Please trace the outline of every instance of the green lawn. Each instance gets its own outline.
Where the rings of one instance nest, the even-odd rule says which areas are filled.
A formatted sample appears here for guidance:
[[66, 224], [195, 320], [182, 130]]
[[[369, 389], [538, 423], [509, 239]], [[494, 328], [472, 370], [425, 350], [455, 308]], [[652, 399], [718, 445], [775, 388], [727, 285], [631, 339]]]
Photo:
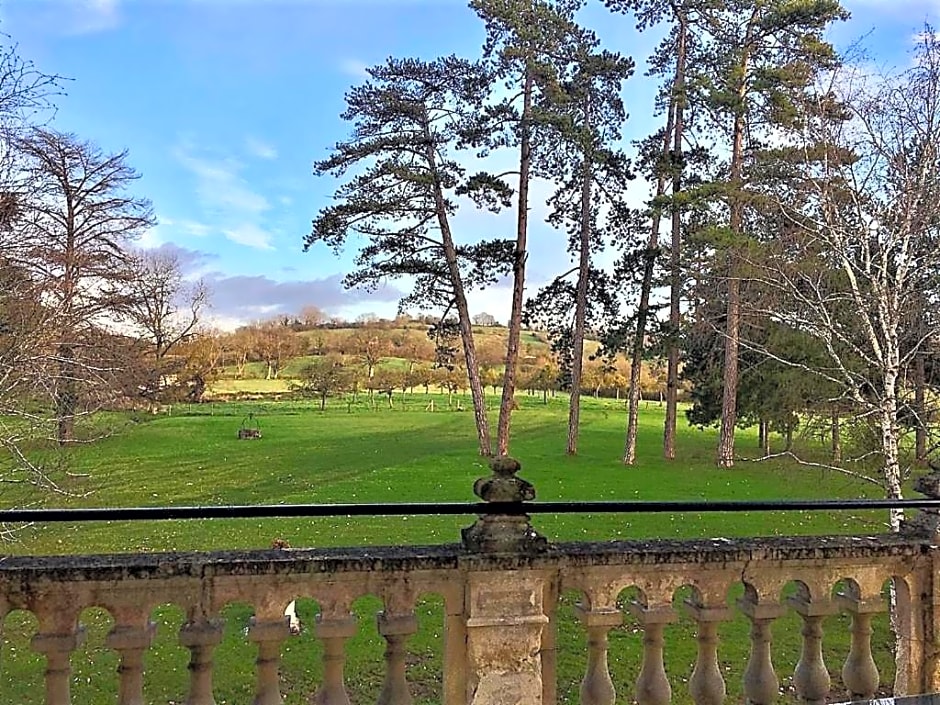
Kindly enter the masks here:
[[[471, 413], [446, 410], [446, 397], [437, 397], [437, 412], [425, 411], [426, 396], [415, 393], [392, 409], [333, 401], [323, 414], [300, 402], [174, 406], [171, 414], [121, 421], [114, 436], [72, 451], [66, 486], [75, 496], [50, 495], [45, 506], [104, 506], [473, 500], [472, 481], [489, 470], [476, 454]], [[776, 463], [742, 463], [731, 471], [713, 467], [715, 432], [682, 428], [677, 463], [661, 460], [662, 409], [654, 404], [642, 410], [636, 468], [620, 464], [625, 420], [622, 402], [586, 399], [579, 456], [563, 455], [567, 400], [523, 396], [513, 419], [513, 453], [523, 464], [522, 476], [536, 484], [539, 500], [812, 498], [876, 496], [876, 489], [845, 477]], [[410, 517], [157, 522], [35, 526], [23, 531], [19, 542], [7, 545], [9, 554], [43, 554], [269, 547], [274, 538], [286, 538], [294, 547], [394, 543], [449, 543], [459, 540], [459, 532], [473, 517]], [[537, 515], [536, 527], [552, 540], [869, 532], [882, 530], [885, 516], [838, 512], [768, 514]], [[33, 617], [15, 613], [6, 620], [0, 675], [0, 702], [40, 703], [42, 661], [29, 651], [27, 640], [36, 627]], [[153, 703], [179, 702], [185, 690], [187, 653], [175, 644], [182, 613], [170, 605], [157, 611], [158, 640], [148, 657], [148, 693]], [[249, 702], [253, 679], [254, 650], [242, 634], [252, 610], [248, 604], [227, 607], [227, 639], [217, 653], [218, 703]], [[88, 610], [89, 639], [75, 656], [75, 703], [114, 701], [116, 658], [102, 643], [111, 621], [106, 614]], [[354, 702], [374, 701], [380, 687], [382, 642], [373, 625], [378, 602], [371, 599], [356, 603], [362, 629], [349, 646], [348, 678]], [[410, 642], [410, 672], [419, 701], [434, 702], [439, 696], [441, 606], [432, 598], [419, 604], [421, 631]], [[287, 703], [303, 703], [320, 678], [320, 647], [308, 629], [285, 644], [283, 673]], [[564, 702], [577, 702], [577, 685], [585, 665], [584, 633], [571, 616], [572, 595], [565, 595], [560, 610], [560, 693]], [[622, 698], [628, 701], [639, 664], [639, 634], [631, 618], [611, 635], [611, 669]], [[676, 702], [688, 702], [686, 684], [694, 658], [693, 626], [686, 618], [669, 628], [668, 666]], [[723, 627], [722, 656], [731, 700], [738, 699], [747, 649], [747, 622], [741, 617]], [[776, 624], [778, 673], [785, 682], [798, 657], [799, 623], [792, 615]], [[830, 670], [837, 674], [848, 647], [845, 617], [827, 620]], [[888, 682], [892, 673], [885, 619], [876, 620], [879, 663]], [[255, 414], [264, 435], [260, 441], [238, 441], [235, 433], [249, 412]], [[300, 601], [300, 615], [309, 626], [317, 608], [314, 602]], [[741, 454], [757, 448], [754, 435], [740, 432]], [[5, 503], [22, 503], [25, 497], [7, 489]]]

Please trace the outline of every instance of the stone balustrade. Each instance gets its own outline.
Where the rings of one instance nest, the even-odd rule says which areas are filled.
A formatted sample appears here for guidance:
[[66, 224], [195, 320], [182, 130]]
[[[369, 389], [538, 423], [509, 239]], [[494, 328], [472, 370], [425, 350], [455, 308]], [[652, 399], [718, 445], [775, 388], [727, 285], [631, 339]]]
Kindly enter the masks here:
[[[30, 646], [46, 658], [44, 682], [46, 705], [71, 704], [71, 662], [84, 634], [80, 624], [82, 610], [99, 606], [114, 618], [105, 644], [120, 657], [117, 673], [99, 673], [100, 678], [117, 678], [118, 705], [146, 704], [144, 659], [154, 637], [153, 609], [169, 602], [185, 613], [178, 642], [189, 651], [188, 705], [214, 705], [214, 652], [223, 640], [223, 607], [246, 602], [254, 611], [244, 637], [256, 647], [253, 705], [278, 705], [283, 702], [279, 671], [283, 646], [291, 636], [284, 606], [299, 598], [312, 598], [320, 605], [314, 625], [306, 625], [322, 643], [322, 677], [312, 701], [320, 705], [347, 705], [346, 646], [360, 627], [351, 605], [366, 594], [381, 599], [376, 629], [386, 643], [380, 705], [405, 705], [412, 702], [407, 661], [408, 638], [417, 632], [416, 601], [429, 593], [443, 598], [443, 704], [547, 705], [558, 701], [556, 676], [559, 649], [579, 650], [587, 657], [579, 696], [584, 705], [637, 701], [639, 705], [668, 705], [674, 698], [664, 663], [664, 629], [683, 615], [692, 620], [696, 652], [687, 694], [696, 705], [721, 705], [727, 699], [724, 670], [720, 664], [720, 625], [740, 613], [750, 622], [750, 656], [743, 665], [743, 698], [754, 705], [769, 705], [780, 698], [780, 679], [791, 676], [796, 696], [805, 703], [872, 697], [884, 684], [872, 656], [872, 616], [888, 611], [884, 587], [891, 584], [898, 649], [893, 691], [899, 695], [940, 691], [940, 550], [924, 531], [875, 536], [545, 543], [518, 513], [494, 511], [465, 533], [463, 543], [428, 547], [117, 554], [112, 556], [9, 557], [0, 562], [0, 619], [16, 608], [31, 612], [39, 622]], [[608, 665], [611, 632], [629, 619], [642, 632], [640, 662], [633, 692], [617, 692]], [[773, 662], [772, 625], [787, 612], [798, 614], [802, 627], [799, 660], [792, 674], [778, 674]], [[824, 626], [828, 616], [845, 612], [851, 618], [849, 653], [841, 665], [826, 662]], [[581, 644], [558, 644], [559, 596], [574, 590], [579, 597], [575, 612], [584, 640]], [[831, 692], [831, 674], [842, 668], [839, 692]], [[621, 600], [627, 590], [634, 597], [625, 608]], [[677, 604], [676, 593], [685, 590], [689, 598]]]

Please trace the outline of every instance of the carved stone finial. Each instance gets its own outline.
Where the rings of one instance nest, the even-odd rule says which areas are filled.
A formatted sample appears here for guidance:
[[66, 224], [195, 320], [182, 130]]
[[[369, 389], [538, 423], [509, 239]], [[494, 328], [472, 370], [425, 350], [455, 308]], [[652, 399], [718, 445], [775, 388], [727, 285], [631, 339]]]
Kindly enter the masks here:
[[[902, 533], [914, 536], [921, 536], [927, 538], [934, 538], [940, 536], [940, 510], [932, 508], [922, 508], [912, 519], [903, 521], [900, 529]], [[915, 491], [920, 493], [929, 499], [940, 499], [940, 468], [931, 465], [931, 472], [916, 479], [913, 485]]]
[[492, 461], [491, 466], [493, 473], [492, 477], [480, 478], [474, 483], [473, 492], [484, 501], [493, 503], [529, 501], [535, 498], [535, 489], [533, 485], [524, 479], [515, 476], [521, 468], [521, 464], [513, 458], [505, 457], [499, 457]]
[[527, 553], [544, 551], [547, 546], [547, 540], [535, 531], [531, 525], [529, 516], [517, 510], [512, 512], [499, 512], [499, 505], [516, 505], [535, 499], [535, 487], [529, 482], [515, 475], [522, 468], [518, 460], [503, 456], [491, 461], [492, 476], [477, 479], [473, 488], [474, 494], [494, 506], [492, 512], [481, 515], [473, 525], [462, 530], [463, 545], [469, 550], [480, 552], [514, 552]]

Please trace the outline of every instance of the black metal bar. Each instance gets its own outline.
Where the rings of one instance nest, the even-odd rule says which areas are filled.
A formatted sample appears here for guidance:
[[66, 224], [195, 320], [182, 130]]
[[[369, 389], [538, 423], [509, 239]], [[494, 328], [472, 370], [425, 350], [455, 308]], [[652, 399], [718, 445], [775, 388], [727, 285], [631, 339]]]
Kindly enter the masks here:
[[484, 514], [652, 513], [687, 512], [706, 512], [860, 510], [927, 508], [940, 509], [940, 499], [878, 500], [844, 500], [792, 500], [786, 501], [764, 500], [718, 501], [609, 501], [575, 502], [550, 501], [527, 503], [401, 503], [208, 506], [51, 509], [22, 509], [0, 510], [0, 523], [34, 522], [140, 521], [147, 520], [300, 517], [463, 515]]

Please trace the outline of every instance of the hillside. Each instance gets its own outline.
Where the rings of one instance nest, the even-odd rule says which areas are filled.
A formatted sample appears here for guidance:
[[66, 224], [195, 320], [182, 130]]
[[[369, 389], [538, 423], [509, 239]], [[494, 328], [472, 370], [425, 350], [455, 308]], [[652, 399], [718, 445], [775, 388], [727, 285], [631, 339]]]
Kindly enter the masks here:
[[[465, 388], [465, 374], [461, 374], [462, 351], [459, 338], [448, 339], [442, 346], [450, 351], [439, 358], [439, 351], [428, 335], [429, 324], [413, 321], [376, 321], [367, 325], [335, 325], [307, 326], [268, 324], [243, 328], [223, 339], [223, 364], [210, 388], [212, 396], [285, 394], [304, 376], [305, 369], [324, 356], [339, 357], [352, 379], [352, 389], [403, 390], [447, 388], [456, 393]], [[519, 391], [553, 393], [562, 387], [558, 365], [552, 353], [547, 332], [525, 329], [521, 336]], [[585, 348], [584, 392], [597, 396], [622, 397], [628, 389], [629, 365], [622, 357], [611, 368], [592, 358], [599, 348], [599, 341], [587, 340]], [[485, 384], [495, 390], [500, 384], [508, 332], [506, 326], [474, 326], [477, 357]], [[643, 394], [657, 398], [663, 386], [661, 365], [643, 365]]]

